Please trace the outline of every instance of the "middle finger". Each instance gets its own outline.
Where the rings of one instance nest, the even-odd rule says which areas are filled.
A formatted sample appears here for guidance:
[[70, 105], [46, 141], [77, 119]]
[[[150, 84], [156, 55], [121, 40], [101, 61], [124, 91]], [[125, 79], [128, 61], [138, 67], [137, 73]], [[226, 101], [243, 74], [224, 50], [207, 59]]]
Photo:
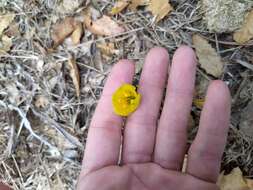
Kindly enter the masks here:
[[194, 51], [190, 48], [186, 46], [182, 46], [176, 51], [172, 62], [172, 66], [168, 83], [166, 97], [157, 132], [156, 143], [154, 157], [154, 161], [163, 167], [167, 169], [177, 170], [181, 170], [183, 160], [186, 149], [187, 132], [187, 125], [191, 108], [193, 95], [195, 78], [196, 68], [196, 59]]
[[138, 91], [142, 96], [140, 107], [128, 118], [126, 123], [124, 135], [123, 152], [123, 163], [140, 163], [147, 162], [151, 161], [152, 156], [154, 147], [155, 140], [155, 136], [158, 116], [167, 78], [168, 69], [169, 65], [169, 58], [168, 54], [166, 50], [162, 48], [153, 48], [147, 55], [143, 71], [141, 77]]

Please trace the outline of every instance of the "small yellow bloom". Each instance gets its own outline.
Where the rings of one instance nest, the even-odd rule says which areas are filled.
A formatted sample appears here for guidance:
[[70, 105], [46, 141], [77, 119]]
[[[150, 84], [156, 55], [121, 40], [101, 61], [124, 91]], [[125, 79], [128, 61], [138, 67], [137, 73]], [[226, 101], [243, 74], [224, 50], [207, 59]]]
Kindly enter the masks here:
[[202, 109], [204, 105], [205, 101], [205, 99], [201, 98], [199, 99], [195, 99], [194, 98], [193, 103], [197, 108]]
[[114, 112], [118, 115], [123, 116], [127, 116], [134, 112], [138, 107], [140, 103], [141, 99], [141, 94], [137, 93], [136, 91], [136, 87], [132, 85], [128, 84], [124, 84], [120, 87], [119, 87], [113, 95], [112, 97], [112, 101]]

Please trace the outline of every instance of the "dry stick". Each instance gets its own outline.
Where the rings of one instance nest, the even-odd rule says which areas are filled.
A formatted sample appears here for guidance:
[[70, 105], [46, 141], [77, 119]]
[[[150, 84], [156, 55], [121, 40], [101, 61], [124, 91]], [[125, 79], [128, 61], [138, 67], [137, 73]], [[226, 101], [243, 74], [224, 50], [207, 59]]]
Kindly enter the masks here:
[[18, 190], [19, 189], [15, 181], [12, 177], [8, 169], [7, 168], [5, 163], [4, 162], [3, 160], [1, 163], [2, 164], [5, 171], [6, 171], [7, 175], [10, 179], [13, 184], [15, 189]]
[[129, 31], [114, 35], [106, 37], [100, 38], [95, 40], [91, 40], [80, 44], [73, 49], [75, 49], [79, 48], [87, 44], [95, 43], [98, 42], [113, 38], [128, 34], [135, 32], [140, 31], [144, 29], [144, 27], [142, 27]]
[[253, 65], [244, 61], [237, 59], [236, 62], [245, 67], [253, 71]]
[[11, 156], [14, 162], [14, 164], [17, 170], [22, 183], [24, 183], [23, 177], [19, 167], [14, 156], [13, 155]]
[[33, 113], [44, 121], [52, 125], [49, 126], [52, 126], [54, 128], [64, 136], [68, 141], [74, 145], [78, 146], [81, 150], [82, 149], [85, 147], [78, 141], [77, 141], [75, 137], [74, 137], [61, 127], [59, 124], [49, 117], [46, 117], [44, 114], [36, 112], [33, 108], [32, 111]]
[[246, 76], [245, 76], [239, 87], [234, 96], [232, 100], [233, 105], [237, 100], [241, 91], [247, 82], [248, 81], [248, 77]]
[[20, 125], [24, 126], [30, 133], [31, 135], [37, 139], [42, 142], [46, 145], [52, 150], [53, 150], [59, 154], [60, 154], [58, 149], [54, 146], [52, 145], [44, 139], [39, 136], [35, 133], [34, 132], [29, 121], [26, 117], [25, 113], [19, 108], [12, 105], [7, 105], [2, 101], [0, 99], [0, 105], [1, 105], [13, 111], [15, 111], [19, 114], [22, 119], [21, 123]]

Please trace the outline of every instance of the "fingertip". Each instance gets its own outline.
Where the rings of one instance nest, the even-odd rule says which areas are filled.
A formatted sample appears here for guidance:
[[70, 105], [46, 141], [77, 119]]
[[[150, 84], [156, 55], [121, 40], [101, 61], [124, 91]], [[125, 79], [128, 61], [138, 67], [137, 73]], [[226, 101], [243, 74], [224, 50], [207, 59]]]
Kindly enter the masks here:
[[134, 75], [135, 67], [133, 62], [129, 60], [125, 59], [122, 59], [124, 60], [120, 60], [117, 64], [114, 65], [110, 74], [110, 78], [115, 81], [122, 81], [120, 80], [131, 83], [132, 78]]
[[176, 51], [174, 55], [173, 59], [189, 59], [189, 57], [191, 61], [187, 61], [190, 63], [194, 65], [196, 65], [197, 61], [195, 60], [197, 60], [196, 55], [193, 49], [190, 47], [186, 45], [183, 45], [179, 47]]
[[155, 47], [151, 49], [147, 55], [147, 58], [145, 59], [151, 59], [151, 60], [155, 59], [158, 60], [153, 63], [157, 64], [155, 63], [159, 64], [163, 64], [164, 62], [168, 63], [169, 61], [169, 56], [168, 52], [165, 48], [159, 47]]
[[219, 80], [215, 80], [211, 82], [210, 87], [209, 87], [211, 91], [219, 92], [217, 91], [219, 91], [225, 95], [230, 96], [230, 94], [229, 89], [227, 85], [224, 81]]
[[225, 104], [230, 107], [231, 97], [229, 89], [225, 82], [224, 82], [220, 80], [216, 80], [212, 81], [208, 89], [207, 96], [207, 98], [212, 99], [216, 101], [219, 100], [218, 104], [219, 103], [221, 103]]
[[127, 83], [131, 84], [134, 76], [135, 71], [135, 67], [133, 62], [129, 60], [123, 59], [125, 60], [121, 60], [116, 64], [114, 65], [106, 81], [105, 87], [104, 88], [103, 93], [107, 95], [111, 95], [114, 91], [122, 85], [122, 84]]
[[134, 70], [135, 65], [134, 62], [127, 59], [122, 59], [118, 61], [119, 62], [115, 64], [113, 70], [120, 70], [118, 69], [123, 70], [127, 70], [131, 69], [129, 70]]

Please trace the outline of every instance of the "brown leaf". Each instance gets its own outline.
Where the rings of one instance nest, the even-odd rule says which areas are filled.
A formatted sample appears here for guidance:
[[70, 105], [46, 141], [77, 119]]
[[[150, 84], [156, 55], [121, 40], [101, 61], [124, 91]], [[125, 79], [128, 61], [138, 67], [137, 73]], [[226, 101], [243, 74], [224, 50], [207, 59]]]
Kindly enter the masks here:
[[109, 56], [115, 55], [119, 53], [119, 50], [115, 49], [115, 47], [114, 43], [98, 43], [97, 46], [97, 48], [99, 48], [102, 54]]
[[3, 35], [0, 41], [0, 56], [1, 54], [5, 54], [11, 49], [12, 43], [12, 39], [5, 35]]
[[76, 28], [78, 24], [74, 17], [66, 17], [65, 19], [59, 22], [53, 27], [51, 35], [54, 43], [54, 47], [56, 47], [62, 43], [66, 38], [72, 34], [72, 33]]
[[116, 2], [110, 13], [110, 15], [115, 15], [119, 13], [125, 9], [129, 4], [130, 2], [127, 0], [120, 0]]
[[140, 6], [145, 6], [149, 4], [150, 2], [150, 0], [132, 0], [130, 6], [129, 4], [129, 8], [133, 11], [134, 11]]
[[6, 13], [8, 14], [2, 15], [0, 17], [0, 35], [2, 35], [3, 31], [7, 28], [8, 28], [11, 23], [14, 19], [15, 18], [15, 14], [10, 13]]
[[221, 190], [250, 190], [249, 186], [248, 186], [246, 181], [243, 177], [241, 170], [238, 168], [234, 168], [231, 173], [227, 175], [224, 175], [224, 173], [221, 173], [220, 175], [217, 183], [220, 189]]
[[48, 98], [42, 95], [38, 95], [40, 96], [37, 96], [35, 102], [35, 106], [38, 108], [45, 108], [49, 103], [49, 102]]
[[253, 179], [246, 179], [247, 184], [250, 189], [252, 190], [253, 188]]
[[77, 97], [80, 97], [80, 77], [79, 70], [76, 63], [75, 59], [72, 57], [71, 57], [68, 62], [68, 64], [70, 71], [70, 75], [72, 79], [73, 83], [75, 87]]
[[80, 44], [80, 41], [84, 31], [83, 32], [83, 27], [82, 23], [78, 23], [76, 27], [71, 36], [71, 38], [73, 45], [77, 45]]
[[252, 37], [253, 39], [253, 10], [251, 10], [247, 15], [246, 17], [243, 25], [242, 28], [234, 33], [233, 37], [235, 41], [241, 44], [243, 44], [250, 40]]
[[61, 0], [59, 5], [57, 6], [56, 11], [61, 14], [72, 14], [74, 13], [76, 9], [78, 9], [83, 2], [83, 0]]
[[244, 109], [240, 111], [239, 128], [239, 129], [245, 136], [252, 137], [253, 133], [253, 116], [252, 118], [253, 112], [253, 101], [250, 101], [246, 107]]
[[13, 36], [20, 36], [19, 25], [18, 23], [12, 22], [8, 29], [5, 31], [5, 34], [10, 37]]
[[118, 25], [117, 22], [116, 22], [109, 17], [104, 15], [101, 18], [93, 22], [90, 16], [85, 16], [84, 21], [85, 24], [88, 29], [93, 33], [98, 35], [102, 35], [109, 36], [119, 34], [124, 32], [125, 31], [124, 28]]
[[196, 34], [197, 35], [193, 35], [193, 39], [192, 37], [194, 48], [195, 46], [197, 56], [199, 60], [200, 65], [207, 73], [212, 75], [215, 77], [220, 77], [223, 72], [224, 63], [222, 62], [220, 57], [216, 51], [215, 50], [208, 42], [207, 40], [200, 36]]
[[148, 5], [148, 10], [152, 12], [151, 13], [156, 17], [156, 22], [158, 22], [171, 12], [173, 9], [173, 8], [170, 4], [169, 2], [168, 4], [168, 0], [151, 0], [150, 3], [149, 7]]

